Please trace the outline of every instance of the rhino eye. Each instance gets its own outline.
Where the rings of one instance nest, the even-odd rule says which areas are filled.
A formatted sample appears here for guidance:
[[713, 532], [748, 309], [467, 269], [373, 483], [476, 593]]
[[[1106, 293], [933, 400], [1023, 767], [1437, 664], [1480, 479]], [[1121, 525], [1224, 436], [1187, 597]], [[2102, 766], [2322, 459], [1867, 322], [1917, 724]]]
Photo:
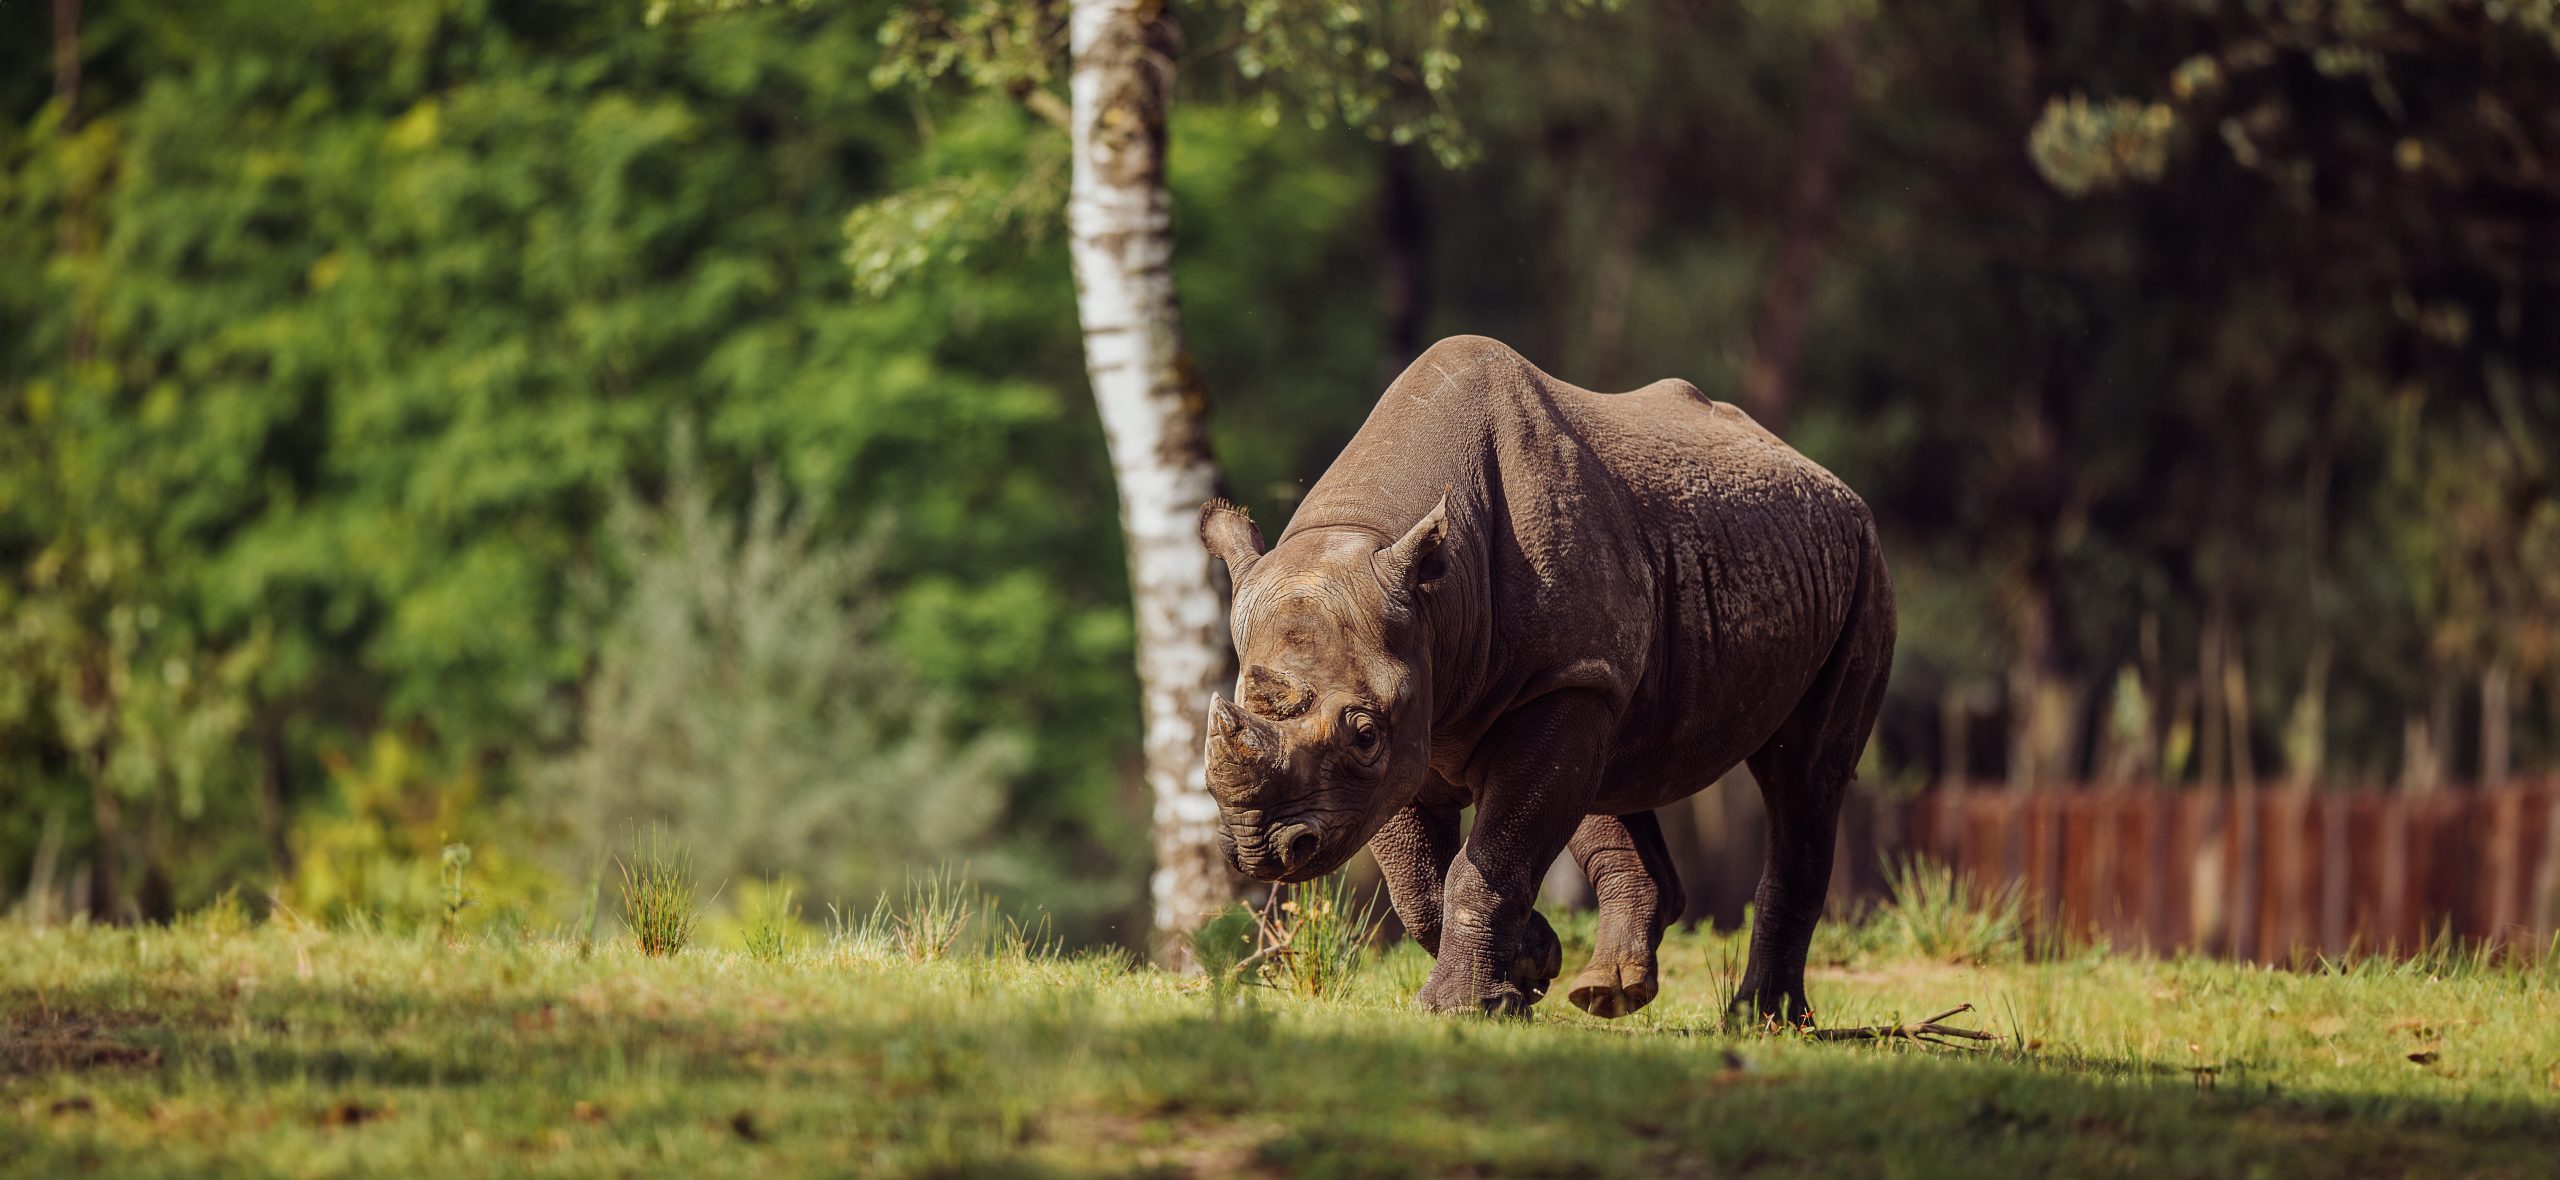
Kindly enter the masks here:
[[1343, 723], [1355, 752], [1364, 760], [1372, 758], [1381, 746], [1381, 734], [1375, 719], [1363, 710], [1351, 709], [1345, 711]]

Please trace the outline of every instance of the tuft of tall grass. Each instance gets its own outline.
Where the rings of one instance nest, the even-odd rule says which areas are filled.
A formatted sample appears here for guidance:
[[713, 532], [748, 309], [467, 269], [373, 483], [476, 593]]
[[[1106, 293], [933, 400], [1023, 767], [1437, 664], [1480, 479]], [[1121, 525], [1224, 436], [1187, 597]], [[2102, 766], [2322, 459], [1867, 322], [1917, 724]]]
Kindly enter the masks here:
[[788, 886], [778, 889], [778, 900], [758, 908], [759, 912], [750, 913], [743, 936], [744, 950], [753, 961], [769, 964], [777, 962], [796, 949], [799, 941], [799, 925], [795, 916], [792, 891]]
[[251, 914], [240, 896], [239, 887], [235, 884], [228, 887], [203, 908], [182, 916], [178, 923], [191, 930], [217, 937], [234, 936], [248, 931], [254, 924]]
[[905, 891], [896, 897], [882, 894], [868, 912], [828, 904], [825, 941], [831, 955], [848, 962], [888, 958], [923, 963], [965, 957], [1023, 962], [1058, 958], [1066, 952], [1046, 910], [1036, 910], [1027, 918], [1006, 912], [998, 899], [985, 893], [964, 871], [945, 866], [928, 872], [911, 873]]
[[[1709, 939], [1709, 995], [1717, 1001], [1712, 1010], [1713, 1030], [1717, 1036], [1738, 1037], [1763, 1031], [1755, 1020], [1746, 1016], [1745, 1009], [1730, 1002], [1738, 994], [1746, 969], [1748, 930], [1756, 917], [1753, 907], [1746, 906], [1743, 927], [1732, 936], [1721, 936], [1705, 926], [1699, 928], [1702, 937]], [[1845, 927], [1850, 923], [1828, 923]]]
[[827, 903], [826, 943], [840, 960], [871, 957], [889, 943], [889, 898], [882, 894], [869, 912], [843, 908], [832, 902]]
[[1360, 894], [1351, 886], [1347, 873], [1339, 873], [1294, 887], [1272, 922], [1277, 939], [1286, 951], [1273, 956], [1278, 980], [1299, 994], [1315, 998], [1339, 993], [1357, 973], [1380, 923], [1374, 896]]
[[1381, 919], [1374, 894], [1362, 895], [1352, 887], [1346, 874], [1338, 874], [1288, 888], [1285, 895], [1276, 890], [1260, 910], [1239, 903], [1212, 917], [1189, 936], [1191, 957], [1219, 996], [1235, 985], [1278, 986], [1312, 998], [1339, 994], [1360, 971]]
[[1064, 953], [1064, 942], [1056, 933], [1050, 914], [1043, 909], [1027, 922], [1010, 915], [1003, 915], [1001, 927], [995, 931], [992, 952], [996, 957], [1019, 961], [1056, 958]]
[[1965, 880], [1946, 864], [1914, 856], [1886, 866], [1890, 898], [1877, 909], [1875, 919], [1902, 951], [1915, 956], [1952, 963], [1977, 964], [2018, 960], [2024, 953], [2025, 905], [2022, 887], [2014, 881], [1988, 889]]
[[975, 884], [946, 867], [910, 878], [904, 902], [889, 919], [888, 930], [891, 944], [909, 960], [921, 962], [939, 961], [949, 956], [971, 924], [988, 910], [986, 899]]
[[695, 879], [689, 854], [681, 849], [669, 850], [662, 832], [652, 831], [645, 844], [636, 841], [630, 857], [620, 861], [625, 919], [644, 955], [662, 957], [681, 953], [691, 938], [697, 917]]

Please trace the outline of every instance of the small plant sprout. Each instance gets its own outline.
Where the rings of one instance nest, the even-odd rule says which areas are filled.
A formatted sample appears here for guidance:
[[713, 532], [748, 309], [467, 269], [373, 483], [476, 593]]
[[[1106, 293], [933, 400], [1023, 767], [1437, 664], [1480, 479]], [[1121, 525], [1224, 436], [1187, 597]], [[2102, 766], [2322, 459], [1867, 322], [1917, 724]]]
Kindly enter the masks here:
[[1260, 956], [1260, 933], [1265, 926], [1250, 907], [1238, 902], [1217, 913], [1189, 936], [1191, 959], [1208, 981], [1214, 994], [1223, 999], [1228, 991], [1243, 980], [1241, 967]]
[[679, 850], [667, 851], [662, 832], [653, 831], [644, 846], [636, 841], [631, 856], [621, 862], [622, 890], [626, 918], [640, 949], [647, 956], [662, 957], [680, 953], [690, 940], [696, 918], [696, 891], [690, 856]]
[[449, 842], [442, 846], [439, 871], [441, 911], [440, 936], [449, 942], [458, 936], [460, 916], [476, 900], [468, 888], [467, 875], [472, 859], [472, 849], [467, 843]]
[[582, 910], [577, 927], [578, 933], [575, 945], [578, 958], [583, 961], [592, 956], [600, 919], [599, 904], [603, 879], [603, 861], [600, 855], [592, 864], [582, 897]]

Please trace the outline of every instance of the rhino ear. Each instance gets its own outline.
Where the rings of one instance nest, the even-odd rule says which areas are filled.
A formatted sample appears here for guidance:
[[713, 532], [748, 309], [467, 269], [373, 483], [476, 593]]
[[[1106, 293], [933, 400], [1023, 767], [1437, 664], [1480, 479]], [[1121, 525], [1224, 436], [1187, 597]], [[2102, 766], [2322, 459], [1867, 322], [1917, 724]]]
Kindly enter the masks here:
[[1410, 592], [1427, 586], [1445, 573], [1446, 559], [1442, 552], [1447, 536], [1447, 500], [1446, 495], [1396, 543], [1377, 552], [1373, 560], [1378, 576], [1391, 592]]
[[1199, 533], [1205, 549], [1227, 565], [1231, 583], [1241, 585], [1248, 571], [1264, 552], [1264, 542], [1259, 530], [1245, 509], [1221, 497], [1203, 504], [1199, 522]]

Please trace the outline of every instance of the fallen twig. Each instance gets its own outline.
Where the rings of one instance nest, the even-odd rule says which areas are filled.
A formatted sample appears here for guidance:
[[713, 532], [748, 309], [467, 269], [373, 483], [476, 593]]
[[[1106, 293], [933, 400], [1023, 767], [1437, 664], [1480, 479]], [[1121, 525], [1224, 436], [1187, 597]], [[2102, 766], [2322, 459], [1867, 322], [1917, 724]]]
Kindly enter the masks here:
[[1881, 1026], [1813, 1029], [1809, 1034], [1812, 1039], [1829, 1041], [1906, 1040], [1922, 1044], [1957, 1047], [1956, 1040], [1981, 1042], [2001, 1040], [1999, 1035], [1978, 1030], [1948, 1026], [1941, 1022], [1951, 1017], [1971, 1011], [1973, 1006], [1967, 1003], [1920, 1021]]
[[1280, 883], [1275, 882], [1268, 893], [1265, 902], [1253, 912], [1258, 930], [1258, 941], [1266, 946], [1275, 940], [1275, 932], [1270, 920], [1271, 911], [1278, 902], [1282, 887]]

